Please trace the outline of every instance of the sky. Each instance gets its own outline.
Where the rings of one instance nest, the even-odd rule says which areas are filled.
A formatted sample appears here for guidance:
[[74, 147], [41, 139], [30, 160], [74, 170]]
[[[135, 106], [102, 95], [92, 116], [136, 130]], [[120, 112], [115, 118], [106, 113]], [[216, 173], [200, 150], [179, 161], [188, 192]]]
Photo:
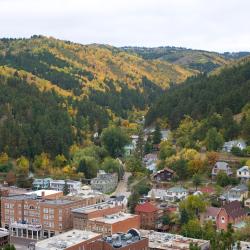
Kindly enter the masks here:
[[250, 19], [249, 15], [250, 7], [250, 0], [0, 0], [0, 37], [11, 37], [15, 38], [24, 37], [29, 37], [35, 34], [40, 35], [52, 36], [56, 38], [78, 42], [83, 44], [96, 43], [108, 44], [116, 46], [144, 46], [148, 47], [167, 46], [176, 46], [222, 52], [227, 51], [250, 51]]

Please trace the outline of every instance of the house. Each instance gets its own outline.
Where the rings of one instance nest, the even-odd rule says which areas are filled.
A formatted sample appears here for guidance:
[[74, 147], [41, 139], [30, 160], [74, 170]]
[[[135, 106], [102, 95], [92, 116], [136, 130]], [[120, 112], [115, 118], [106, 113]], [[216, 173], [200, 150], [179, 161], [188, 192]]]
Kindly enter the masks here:
[[118, 177], [117, 173], [112, 173], [114, 174], [108, 173], [104, 172], [106, 171], [100, 170], [98, 171], [97, 177], [91, 180], [91, 188], [94, 190], [101, 191], [99, 192], [105, 193], [109, 193], [113, 191], [114, 191], [117, 186], [118, 182]]
[[182, 200], [187, 197], [188, 193], [188, 190], [182, 187], [173, 187], [169, 189], [168, 188], [167, 193], [165, 198], [167, 201], [171, 201], [174, 202], [180, 200]]
[[241, 202], [237, 201], [232, 201], [234, 202], [229, 202], [224, 205], [224, 206], [220, 208], [210, 207], [207, 208], [206, 212], [201, 215], [201, 219], [202, 223], [208, 220], [212, 220], [215, 224], [217, 229], [220, 230], [225, 230], [226, 232], [229, 223], [233, 224], [231, 225], [237, 224], [245, 220], [247, 216], [247, 211], [244, 207], [243, 209]]
[[153, 204], [154, 203], [148, 202], [144, 202], [146, 203], [138, 204], [135, 209], [135, 214], [139, 215], [140, 217], [140, 222], [141, 228], [151, 230], [159, 228], [162, 226], [161, 219], [163, 215], [163, 211]]
[[241, 167], [241, 168], [237, 170], [237, 177], [244, 181], [250, 180], [250, 167], [248, 166], [245, 166]]
[[158, 159], [158, 157], [156, 153], [148, 153], [150, 154], [146, 154], [143, 158], [143, 162], [146, 166], [146, 168], [154, 173], [155, 172], [156, 172], [157, 163]]
[[171, 169], [166, 167], [166, 168], [163, 169], [158, 171], [153, 175], [153, 179], [158, 182], [171, 181], [172, 179], [175, 175], [175, 171], [174, 171]]
[[219, 172], [224, 172], [229, 176], [231, 176], [233, 173], [230, 167], [229, 168], [229, 164], [225, 162], [216, 162], [216, 163], [213, 168], [212, 171], [212, 177], [216, 177]]
[[46, 178], [42, 179], [34, 179], [33, 183], [32, 184], [32, 188], [35, 190], [45, 189], [49, 189], [50, 187], [50, 182], [53, 180], [50, 178]]
[[228, 201], [241, 201], [248, 198], [248, 188], [245, 184], [241, 184], [232, 188], [227, 192], [220, 196], [220, 199]]
[[65, 184], [66, 182], [70, 193], [74, 193], [74, 194], [79, 192], [81, 189], [81, 185], [82, 185], [80, 181], [68, 180], [51, 180], [50, 183], [50, 189], [58, 191], [63, 191]]
[[204, 194], [211, 195], [215, 193], [215, 189], [214, 188], [210, 186], [205, 186], [207, 187], [203, 187], [199, 188], [199, 192], [200, 191]]
[[244, 140], [240, 139], [239, 140], [235, 140], [229, 141], [224, 143], [222, 150], [222, 151], [227, 152], [229, 152], [230, 153], [233, 147], [237, 147], [242, 150], [246, 148], [246, 144]]
[[161, 130], [162, 140], [163, 141], [169, 140], [168, 139], [170, 134], [170, 130]]
[[164, 201], [167, 194], [167, 191], [164, 189], [156, 189], [154, 188], [149, 191], [147, 196], [145, 196], [149, 199], [155, 200], [159, 200]]

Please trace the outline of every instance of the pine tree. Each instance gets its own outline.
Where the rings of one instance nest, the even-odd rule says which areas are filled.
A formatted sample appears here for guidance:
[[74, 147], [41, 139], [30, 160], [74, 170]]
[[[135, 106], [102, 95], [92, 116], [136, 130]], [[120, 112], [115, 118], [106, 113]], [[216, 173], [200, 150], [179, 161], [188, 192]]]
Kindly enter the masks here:
[[153, 144], [159, 144], [161, 142], [162, 136], [160, 129], [159, 123], [157, 123], [155, 129], [155, 130], [153, 134]]
[[143, 157], [145, 144], [144, 141], [144, 134], [142, 129], [140, 129], [138, 136], [138, 140], [137, 140], [135, 153], [138, 158], [142, 159]]
[[63, 189], [63, 193], [65, 196], [69, 194], [70, 193], [69, 186], [67, 183], [67, 181], [66, 179], [64, 185]]

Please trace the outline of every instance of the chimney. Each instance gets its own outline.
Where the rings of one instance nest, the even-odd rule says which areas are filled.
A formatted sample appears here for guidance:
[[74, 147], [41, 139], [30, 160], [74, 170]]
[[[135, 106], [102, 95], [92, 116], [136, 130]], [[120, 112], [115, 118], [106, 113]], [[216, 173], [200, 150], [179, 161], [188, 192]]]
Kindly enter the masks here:
[[45, 199], [45, 191], [42, 191], [41, 194], [42, 197], [42, 201], [46, 200]]

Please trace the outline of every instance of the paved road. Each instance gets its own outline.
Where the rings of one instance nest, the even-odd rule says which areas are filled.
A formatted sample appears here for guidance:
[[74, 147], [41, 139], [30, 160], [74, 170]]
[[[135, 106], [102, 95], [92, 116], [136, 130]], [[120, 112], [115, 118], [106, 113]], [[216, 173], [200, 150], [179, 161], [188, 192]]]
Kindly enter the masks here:
[[114, 193], [111, 194], [111, 196], [115, 196], [124, 195], [128, 198], [130, 196], [131, 192], [128, 191], [128, 179], [130, 175], [131, 177], [131, 173], [129, 172], [125, 172], [124, 177], [124, 179], [120, 181]]

